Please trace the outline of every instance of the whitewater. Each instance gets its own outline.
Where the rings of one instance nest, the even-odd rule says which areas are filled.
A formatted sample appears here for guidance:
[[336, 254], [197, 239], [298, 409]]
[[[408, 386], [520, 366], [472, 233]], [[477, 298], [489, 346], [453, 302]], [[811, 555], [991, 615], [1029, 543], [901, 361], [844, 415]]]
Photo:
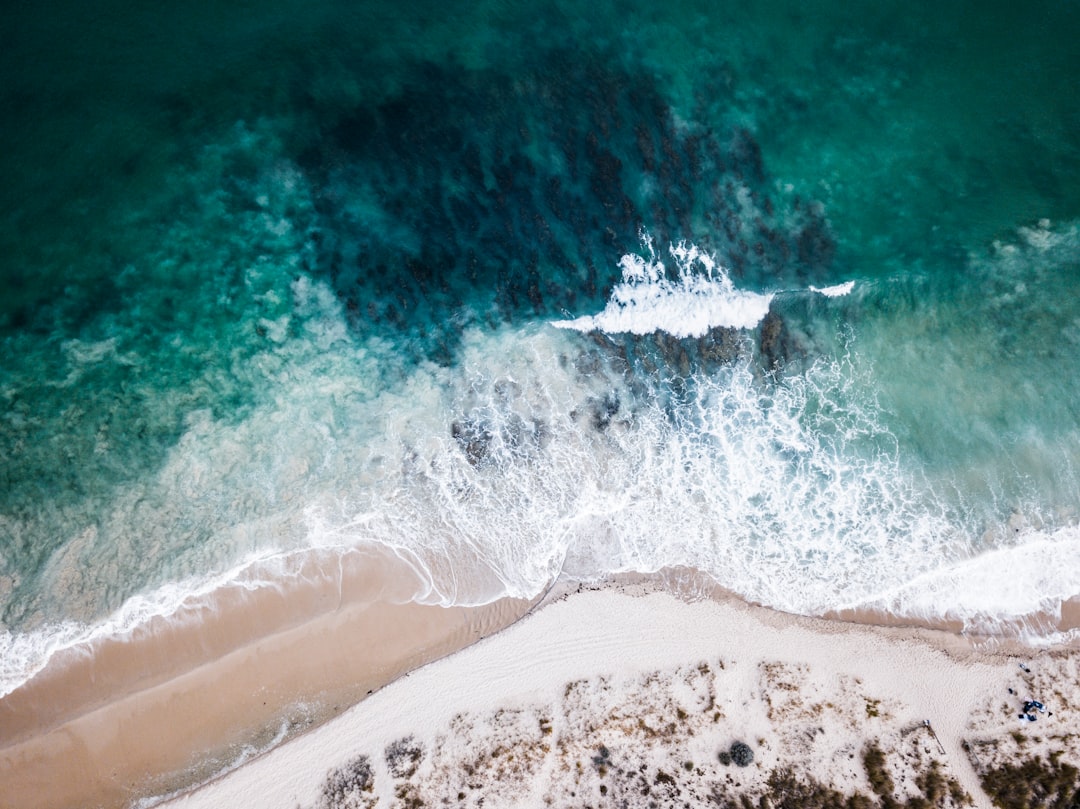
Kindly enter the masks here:
[[[102, 531], [152, 530], [199, 514], [210, 526], [204, 566], [240, 548], [249, 550], [221, 573], [189, 576], [134, 595], [100, 622], [63, 621], [30, 631], [3, 631], [2, 694], [39, 672], [58, 650], [139, 633], [151, 620], [212, 603], [222, 588], [281, 588], [316, 558], [324, 568], [361, 548], [388, 549], [417, 573], [416, 603], [447, 605], [482, 605], [504, 597], [532, 599], [556, 579], [594, 583], [617, 573], [693, 567], [747, 600], [803, 615], [862, 608], [925, 621], [958, 620], [971, 632], [1020, 632], [1033, 642], [1060, 640], [1039, 625], [1080, 589], [1080, 534], [1074, 524], [1047, 524], [1039, 514], [996, 511], [993, 503], [972, 508], [954, 480], [912, 460], [879, 401], [880, 382], [855, 329], [837, 336], [838, 354], [812, 357], [798, 374], [762, 373], [752, 336], [777, 297], [842, 308], [859, 288], [853, 281], [822, 289], [747, 292], [736, 287], [720, 262], [686, 242], [668, 247], [674, 268], [667, 271], [647, 238], [641, 251], [621, 258], [622, 276], [602, 313], [518, 328], [466, 331], [455, 367], [422, 364], [385, 390], [359, 391], [357, 382], [387, 350], [377, 340], [365, 345], [344, 328], [342, 304], [321, 282], [301, 276], [290, 283], [291, 309], [280, 328], [298, 334], [278, 370], [273, 399], [236, 424], [221, 424], [207, 414], [196, 415], [145, 496], [172, 511], [121, 511]], [[688, 375], [653, 337], [662, 335], [735, 344], [724, 361], [708, 365], [700, 358]], [[259, 491], [273, 493], [263, 508], [245, 507]], [[108, 351], [82, 352], [82, 363], [104, 362]]]

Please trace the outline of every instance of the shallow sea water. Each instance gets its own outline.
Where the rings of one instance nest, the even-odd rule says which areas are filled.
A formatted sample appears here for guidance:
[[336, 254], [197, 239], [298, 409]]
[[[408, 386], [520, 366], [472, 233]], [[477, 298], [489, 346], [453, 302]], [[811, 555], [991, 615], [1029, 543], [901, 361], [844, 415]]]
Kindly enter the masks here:
[[0, 277], [0, 477], [0, 684], [5, 693], [45, 664], [55, 648], [126, 630], [237, 577], [271, 586], [296, 573], [304, 550], [388, 546], [423, 574], [420, 602], [469, 604], [538, 593], [558, 574], [590, 580], [615, 572], [694, 566], [746, 598], [800, 613], [867, 607], [930, 618], [951, 617], [983, 632], [1000, 619], [1049, 612], [1080, 591], [1080, 231], [1079, 10], [1069, 3], [966, 5], [923, 12], [888, 2], [852, 21], [847, 6], [773, 2], [746, 9], [714, 3], [473, 4], [452, 14], [436, 3], [202, 4], [176, 9], [57, 2], [9, 12], [0, 55]]

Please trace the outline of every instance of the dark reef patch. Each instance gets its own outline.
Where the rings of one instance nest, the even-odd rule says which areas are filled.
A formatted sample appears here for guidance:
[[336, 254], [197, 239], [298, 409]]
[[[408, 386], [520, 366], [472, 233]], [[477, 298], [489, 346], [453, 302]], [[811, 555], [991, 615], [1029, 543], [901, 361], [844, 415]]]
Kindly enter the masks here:
[[741, 286], [774, 288], [822, 278], [833, 258], [833, 240], [821, 206], [776, 194], [752, 131], [701, 112], [697, 121], [678, 117], [653, 72], [610, 53], [553, 49], [538, 51], [516, 75], [446, 63], [416, 64], [398, 91], [378, 103], [328, 115], [319, 136], [303, 153], [301, 163], [317, 190], [316, 272], [326, 277], [347, 308], [354, 329], [387, 328], [411, 337], [416, 352], [441, 362], [451, 361], [461, 328], [595, 311], [618, 279], [617, 259], [635, 248], [644, 229], [661, 248], [670, 241], [689, 240], [715, 255]]

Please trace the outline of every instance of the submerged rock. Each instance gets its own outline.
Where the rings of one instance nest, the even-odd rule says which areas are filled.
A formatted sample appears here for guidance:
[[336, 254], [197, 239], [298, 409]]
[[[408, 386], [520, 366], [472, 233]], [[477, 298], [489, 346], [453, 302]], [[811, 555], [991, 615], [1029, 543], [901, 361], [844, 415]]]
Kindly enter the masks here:
[[768, 370], [777, 370], [783, 367], [789, 357], [790, 340], [787, 331], [784, 319], [771, 308], [759, 327], [759, 348], [763, 363]]
[[474, 466], [481, 465], [488, 457], [493, 435], [486, 425], [471, 419], [462, 421], [454, 421], [451, 426], [451, 435], [464, 453], [468, 462]]
[[619, 412], [621, 405], [619, 397], [616, 393], [610, 392], [601, 399], [593, 401], [592, 420], [593, 427], [599, 431], [607, 429], [615, 415]]

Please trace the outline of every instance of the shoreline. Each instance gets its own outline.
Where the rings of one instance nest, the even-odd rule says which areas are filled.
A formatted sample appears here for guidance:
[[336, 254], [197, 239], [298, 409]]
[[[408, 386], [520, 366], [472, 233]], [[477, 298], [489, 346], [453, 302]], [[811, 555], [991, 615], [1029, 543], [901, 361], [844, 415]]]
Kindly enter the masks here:
[[[449, 608], [403, 603], [419, 584], [404, 562], [378, 554], [358, 554], [339, 578], [311, 576], [293, 591], [236, 592], [220, 601], [216, 614], [148, 627], [149, 639], [114, 639], [88, 656], [75, 654], [69, 664], [52, 666], [0, 701], [0, 776], [15, 807], [128, 806], [139, 800], [201, 788], [200, 784], [222, 780], [239, 763], [271, 755], [282, 743], [318, 728], [410, 672], [472, 646], [475, 642], [584, 591], [608, 590], [639, 594], [665, 592], [687, 603], [705, 600], [727, 609], [748, 610], [767, 627], [812, 624], [827, 636], [868, 628], [900, 633], [959, 655], [1034, 654], [1041, 652], [1014, 639], [994, 639], [990, 644], [937, 627], [869, 612], [805, 618], [746, 603], [694, 569], [670, 569], [654, 574], [622, 574], [601, 585], [557, 584], [532, 602], [505, 599], [483, 607]], [[359, 648], [365, 653], [342, 654], [342, 650]]]
[[409, 604], [424, 587], [411, 568], [390, 552], [362, 549], [325, 560], [317, 553], [305, 554], [298, 568], [275, 585], [255, 584], [244, 577], [203, 597], [196, 597], [168, 616], [155, 616], [130, 633], [104, 637], [58, 650], [43, 669], [0, 699], [0, 750], [97, 709], [114, 700], [117, 693], [124, 695], [152, 688], [251, 645], [343, 610], [378, 603]]
[[[1080, 740], [1067, 732], [1080, 706], [1079, 654], [1066, 651], [1030, 650], [1025, 654], [974, 648], [936, 630], [870, 626], [791, 616], [732, 600], [683, 600], [640, 580], [558, 593], [509, 629], [398, 680], [341, 716], [205, 786], [166, 801], [168, 808], [247, 807], [428, 806], [444, 801], [469, 806], [619, 805], [616, 797], [630, 798], [629, 806], [648, 804], [638, 796], [735, 806], [741, 793], [755, 800], [775, 787], [774, 779], [786, 772], [803, 787], [885, 796], [860, 764], [869, 749], [882, 754], [890, 797], [902, 803], [937, 778], [956, 795], [932, 805], [949, 806], [991, 807], [983, 779], [1014, 760], [1060, 753], [1054, 764], [1080, 765]], [[1042, 697], [1051, 709], [1042, 722], [1020, 723], [1014, 712], [1029, 695]], [[755, 767], [735, 768], [721, 755], [735, 740], [746, 740], [754, 752]]]
[[75, 649], [63, 665], [52, 665], [0, 700], [0, 777], [6, 807], [125, 807], [147, 798], [198, 786], [239, 762], [323, 722], [408, 672], [503, 628], [529, 609], [530, 602], [508, 598], [480, 607], [439, 607], [408, 602], [419, 584], [410, 567], [388, 555], [362, 554], [340, 570], [340, 579], [313, 577], [284, 592], [269, 587], [248, 593], [241, 587], [225, 593], [210, 615], [202, 606], [191, 616], [149, 627], [150, 637], [108, 639], [88, 654]]

